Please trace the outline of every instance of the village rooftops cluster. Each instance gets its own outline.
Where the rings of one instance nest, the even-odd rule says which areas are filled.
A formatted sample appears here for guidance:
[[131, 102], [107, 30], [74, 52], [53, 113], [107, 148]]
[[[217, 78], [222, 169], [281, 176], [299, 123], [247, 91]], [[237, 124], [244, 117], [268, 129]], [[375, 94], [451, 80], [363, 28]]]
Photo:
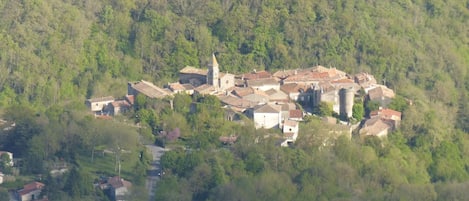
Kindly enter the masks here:
[[[373, 76], [367, 73], [359, 73], [355, 75], [350, 75], [335, 68], [319, 66], [304, 69], [282, 70], [272, 73], [265, 71], [255, 71], [238, 75], [220, 72], [219, 65], [215, 55], [212, 56], [207, 69], [203, 69], [187, 66], [179, 71], [179, 82], [169, 83], [163, 87], [158, 87], [150, 82], [142, 80], [128, 83], [127, 95], [125, 99], [115, 101], [109, 97], [86, 100], [92, 111], [104, 111], [110, 105], [108, 114], [116, 114], [129, 108], [133, 103], [133, 98], [139, 94], [152, 98], [161, 98], [178, 93], [205, 95], [209, 94], [217, 96], [225, 106], [237, 112], [243, 113], [247, 116], [252, 118], [257, 128], [283, 128], [286, 121], [302, 121], [303, 112], [290, 113], [291, 109], [296, 111], [300, 108], [287, 106], [293, 102], [298, 102], [306, 108], [318, 107], [320, 102], [326, 102], [333, 106], [333, 111], [346, 118], [351, 118], [354, 99], [360, 89], [364, 89], [368, 101], [376, 101], [385, 109], [394, 97], [394, 91], [383, 85], [378, 84]], [[297, 134], [284, 138], [296, 140]], [[365, 132], [371, 135], [375, 132]], [[294, 113], [294, 117], [289, 116]]]

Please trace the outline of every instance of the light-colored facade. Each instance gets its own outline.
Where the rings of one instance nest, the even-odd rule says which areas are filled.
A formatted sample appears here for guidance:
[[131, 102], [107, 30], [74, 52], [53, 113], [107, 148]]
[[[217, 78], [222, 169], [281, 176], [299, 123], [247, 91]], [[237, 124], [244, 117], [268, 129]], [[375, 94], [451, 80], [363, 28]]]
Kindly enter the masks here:
[[259, 107], [255, 108], [253, 114], [253, 118], [255, 126], [256, 129], [263, 128], [267, 129], [274, 128], [278, 128], [281, 123], [281, 111], [279, 106], [266, 104]]
[[24, 185], [24, 187], [17, 192], [18, 198], [19, 201], [30, 201], [39, 199], [41, 194], [42, 190], [45, 186], [43, 183], [37, 182], [34, 182]]
[[114, 97], [110, 96], [106, 96], [108, 97], [104, 97], [87, 99], [85, 103], [89, 109], [93, 112], [97, 112], [105, 110], [107, 106], [115, 100]]

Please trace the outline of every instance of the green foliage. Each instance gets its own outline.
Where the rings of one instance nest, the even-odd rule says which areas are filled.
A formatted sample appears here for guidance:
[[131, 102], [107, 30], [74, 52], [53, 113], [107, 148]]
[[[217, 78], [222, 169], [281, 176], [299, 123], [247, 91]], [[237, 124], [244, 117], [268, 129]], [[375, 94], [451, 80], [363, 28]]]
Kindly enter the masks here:
[[380, 105], [378, 102], [372, 101], [366, 101], [365, 104], [364, 111], [365, 109], [365, 114], [368, 118], [370, 114], [370, 112], [375, 111], [379, 109]]
[[322, 116], [332, 116], [333, 112], [333, 107], [331, 103], [325, 102], [320, 102], [318, 107], [317, 110], [317, 114], [321, 115]]
[[361, 121], [363, 118], [365, 114], [365, 110], [362, 104], [360, 103], [356, 104], [354, 104], [352, 110], [352, 117], [358, 121]]
[[[362, 144], [329, 137], [333, 129], [311, 116], [301, 127], [300, 137], [294, 148], [280, 151], [272, 146], [275, 134], [255, 130], [250, 124], [238, 125], [225, 121], [219, 100], [211, 96], [195, 99], [195, 111], [190, 111], [191, 100], [185, 95], [175, 95], [173, 111], [169, 106], [169, 101], [136, 97], [135, 114], [146, 132], [157, 134], [157, 130], [179, 128], [186, 141], [179, 142], [188, 148], [162, 159], [175, 176], [164, 177], [157, 190], [157, 200], [302, 200], [464, 200], [466, 184], [467, 174], [469, 141], [462, 133], [468, 133], [469, 50], [465, 45], [468, 40], [466, 25], [469, 19], [468, 4], [450, 0], [443, 3], [433, 0], [417, 1], [192, 1], [51, 1], [3, 1], [0, 5], [2, 10], [0, 44], [0, 106], [5, 118], [17, 125], [10, 130], [2, 130], [2, 147], [23, 159], [22, 173], [42, 173], [49, 171], [46, 162], [59, 158], [73, 164], [99, 165], [95, 151], [127, 149], [135, 152], [138, 140], [136, 130], [110, 123], [97, 123], [73, 110], [84, 110], [81, 99], [108, 95], [123, 96], [126, 81], [145, 79], [161, 85], [177, 79], [178, 70], [188, 65], [205, 67], [210, 53], [217, 52], [222, 72], [249, 72], [255, 69], [277, 70], [303, 68], [318, 64], [333, 66], [352, 74], [363, 71], [371, 73], [381, 82], [395, 90], [398, 94], [389, 107], [405, 114], [399, 134], [386, 140], [371, 139]], [[49, 194], [51, 200], [96, 200], [94, 193], [80, 188], [84, 181], [69, 182], [73, 188]], [[226, 149], [221, 147], [218, 136], [240, 135], [238, 143]], [[326, 116], [332, 116], [331, 106], [322, 104], [316, 113]], [[140, 172], [135, 178], [137, 183], [141, 182], [143, 165], [131, 162], [131, 167]], [[367, 117], [378, 105], [369, 101], [364, 108]], [[360, 105], [354, 108], [354, 118], [362, 117]], [[407, 99], [415, 104], [407, 105]]]
[[68, 176], [66, 184], [64, 188], [64, 189], [71, 197], [75, 197], [77, 198], [83, 196], [89, 195], [90, 194], [92, 190], [92, 186], [86, 184], [90, 184], [92, 180], [89, 175], [82, 171], [77, 168], [72, 168]]
[[389, 108], [397, 111], [401, 111], [401, 112], [405, 111], [408, 107], [407, 101], [401, 96], [396, 96], [391, 102], [388, 106]]

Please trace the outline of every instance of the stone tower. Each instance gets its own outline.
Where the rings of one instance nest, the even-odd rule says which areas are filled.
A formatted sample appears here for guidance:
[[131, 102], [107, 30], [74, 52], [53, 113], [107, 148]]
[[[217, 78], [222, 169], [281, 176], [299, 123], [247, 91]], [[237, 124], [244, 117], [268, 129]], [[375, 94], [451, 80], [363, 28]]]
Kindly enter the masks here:
[[341, 118], [348, 118], [352, 117], [353, 108], [354, 98], [354, 92], [352, 88], [348, 88], [348, 89], [343, 88], [339, 90], [340, 108], [340, 114]]
[[212, 60], [208, 65], [207, 80], [207, 84], [210, 85], [214, 86], [215, 88], [219, 88], [219, 82], [218, 84], [219, 74], [219, 67], [218, 63], [214, 54], [212, 54]]

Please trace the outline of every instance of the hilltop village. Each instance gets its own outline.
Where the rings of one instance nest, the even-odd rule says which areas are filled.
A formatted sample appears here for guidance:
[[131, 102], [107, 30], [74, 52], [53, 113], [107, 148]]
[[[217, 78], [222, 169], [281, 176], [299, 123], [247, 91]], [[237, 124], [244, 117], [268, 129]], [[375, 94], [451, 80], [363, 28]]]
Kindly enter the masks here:
[[[401, 119], [401, 113], [387, 108], [396, 95], [393, 90], [384, 85], [378, 84], [375, 78], [367, 73], [361, 73], [350, 75], [335, 68], [328, 68], [319, 66], [303, 69], [283, 70], [272, 73], [265, 71], [258, 71], [237, 75], [220, 72], [220, 67], [214, 54], [206, 69], [196, 68], [189, 65], [179, 71], [179, 81], [159, 87], [150, 82], [142, 80], [128, 83], [127, 94], [124, 99], [116, 99], [112, 97], [91, 98], [86, 101], [87, 106], [101, 118], [107, 118], [129, 110], [133, 106], [136, 95], [141, 94], [149, 98], [164, 98], [179, 93], [183, 93], [191, 95], [212, 95], [218, 97], [226, 111], [226, 120], [235, 121], [237, 116], [242, 114], [253, 120], [256, 129], [281, 129], [283, 134], [282, 147], [295, 142], [299, 135], [299, 122], [304, 121], [305, 116], [315, 113], [322, 107], [330, 108], [333, 115], [323, 117], [324, 123], [341, 125], [345, 132], [338, 132], [338, 135], [346, 135], [350, 138], [353, 130], [359, 128], [360, 137], [369, 136], [386, 137], [388, 133], [396, 129]], [[374, 111], [369, 111], [364, 121], [360, 121], [365, 114], [360, 114], [359, 118], [354, 118], [354, 105], [363, 105], [372, 101], [377, 106]], [[219, 139], [226, 143], [236, 140], [236, 136], [224, 137]]]

